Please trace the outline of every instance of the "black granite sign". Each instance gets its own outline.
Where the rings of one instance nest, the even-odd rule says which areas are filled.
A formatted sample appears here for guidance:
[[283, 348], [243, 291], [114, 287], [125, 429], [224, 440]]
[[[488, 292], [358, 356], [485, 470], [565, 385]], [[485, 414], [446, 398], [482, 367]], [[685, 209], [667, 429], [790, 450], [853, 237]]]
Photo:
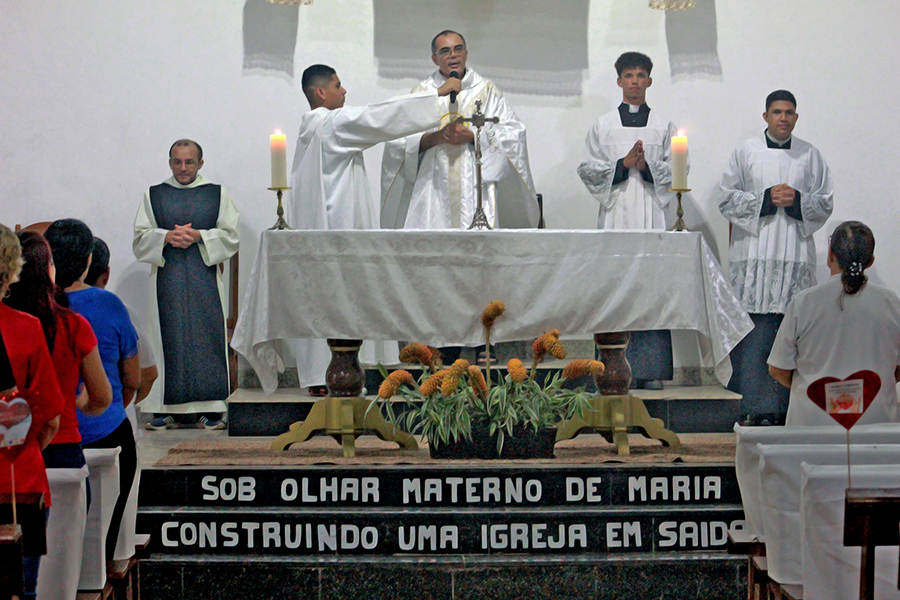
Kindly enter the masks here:
[[519, 510], [505, 512], [480, 509], [420, 509], [408, 511], [308, 510], [281, 510], [268, 508], [248, 512], [235, 509], [196, 510], [144, 510], [139, 516], [138, 531], [152, 533], [153, 552], [172, 554], [367, 554], [378, 555], [527, 553], [532, 554], [711, 551], [724, 550], [729, 529], [743, 527], [743, 513], [738, 509], [646, 509], [634, 511], [587, 508], [564, 510]]
[[483, 507], [487, 508], [510, 507], [697, 506], [741, 503], [733, 466], [676, 465], [635, 467], [615, 466], [581, 466], [547, 467], [540, 468], [340, 467], [309, 467], [301, 469], [201, 468], [171, 470], [147, 469], [142, 472], [140, 506], [203, 506], [332, 508], [337, 507]]

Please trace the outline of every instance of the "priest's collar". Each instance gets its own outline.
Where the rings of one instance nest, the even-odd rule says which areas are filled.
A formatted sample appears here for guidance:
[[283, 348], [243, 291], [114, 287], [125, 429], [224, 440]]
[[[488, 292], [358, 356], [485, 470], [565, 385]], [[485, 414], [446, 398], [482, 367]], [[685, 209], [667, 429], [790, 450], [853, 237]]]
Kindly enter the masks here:
[[786, 141], [780, 141], [773, 138], [769, 133], [767, 128], [765, 134], [768, 149], [769, 148], [779, 149], [783, 149], [787, 150], [791, 148], [792, 135]]
[[622, 101], [618, 108], [622, 125], [625, 127], [644, 127], [647, 125], [650, 109], [647, 104], [636, 105], [632, 105]]
[[174, 176], [168, 178], [164, 183], [165, 183], [175, 188], [182, 189], [186, 189], [193, 188], [203, 185], [212, 183], [202, 175], [198, 174], [195, 180], [189, 184], [184, 185], [177, 181]]

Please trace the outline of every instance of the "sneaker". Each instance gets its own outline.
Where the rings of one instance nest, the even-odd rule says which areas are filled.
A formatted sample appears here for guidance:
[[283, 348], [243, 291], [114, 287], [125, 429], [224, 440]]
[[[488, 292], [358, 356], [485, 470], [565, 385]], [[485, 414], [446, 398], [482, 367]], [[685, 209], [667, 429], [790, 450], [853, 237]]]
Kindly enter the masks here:
[[159, 416], [155, 417], [145, 425], [146, 429], [156, 431], [177, 428], [178, 426], [174, 418], [170, 414], [165, 416]]
[[652, 390], [657, 391], [665, 389], [663, 383], [661, 380], [657, 380], [643, 380], [643, 389], [648, 390]]
[[205, 416], [201, 416], [198, 420], [199, 426], [204, 429], [209, 430], [222, 430], [226, 429], [226, 424], [223, 420], [219, 419], [210, 419]]

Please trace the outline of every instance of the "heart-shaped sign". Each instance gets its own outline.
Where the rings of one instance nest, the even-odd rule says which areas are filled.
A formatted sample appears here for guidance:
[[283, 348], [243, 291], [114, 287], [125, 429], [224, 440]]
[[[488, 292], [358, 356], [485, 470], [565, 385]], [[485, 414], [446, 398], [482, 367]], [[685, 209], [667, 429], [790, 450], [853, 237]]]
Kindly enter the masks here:
[[861, 370], [842, 380], [834, 377], [825, 377], [817, 380], [809, 385], [807, 391], [808, 398], [848, 430], [855, 424], [871, 404], [880, 390], [882, 383], [878, 374], [870, 370]]
[[0, 449], [24, 443], [32, 422], [32, 413], [29, 405], [24, 398], [15, 398], [8, 401], [0, 400]]

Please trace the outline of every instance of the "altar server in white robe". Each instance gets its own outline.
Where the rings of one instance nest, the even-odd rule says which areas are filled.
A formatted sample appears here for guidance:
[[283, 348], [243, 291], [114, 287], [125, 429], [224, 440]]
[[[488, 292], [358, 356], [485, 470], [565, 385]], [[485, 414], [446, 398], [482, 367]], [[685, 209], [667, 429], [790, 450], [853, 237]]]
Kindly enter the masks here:
[[[626, 52], [617, 59], [615, 66], [618, 75], [617, 83], [623, 92], [623, 101], [616, 109], [600, 117], [588, 132], [585, 143], [585, 161], [580, 164], [577, 171], [588, 190], [600, 204], [597, 227], [601, 229], [632, 230], [666, 230], [664, 210], [672, 199], [671, 138], [677, 134], [675, 124], [646, 105], [646, 91], [652, 84], [651, 72], [653, 64], [650, 58], [638, 52]], [[671, 380], [673, 376], [672, 345], [670, 331], [633, 331], [626, 354], [633, 371], [633, 388], [662, 389], [662, 380]]]
[[488, 223], [493, 227], [516, 228], [537, 228], [540, 214], [528, 159], [525, 127], [496, 86], [467, 66], [467, 50], [464, 38], [457, 32], [444, 30], [432, 40], [432, 59], [438, 70], [413, 88], [413, 92], [434, 91], [451, 79], [461, 79], [461, 88], [453, 103], [450, 97], [443, 98], [434, 115], [440, 122], [430, 132], [410, 136], [386, 144], [382, 164], [382, 227], [414, 229], [466, 229], [471, 224], [477, 203], [475, 164], [475, 130], [465, 123], [456, 123], [454, 119], [471, 117], [476, 111], [476, 101], [480, 101], [483, 114], [488, 118], [499, 117], [499, 123], [487, 123], [481, 130], [483, 193], [483, 206]]
[[825, 389], [823, 398], [832, 412], [856, 413], [861, 409], [860, 400], [869, 392], [872, 402], [857, 423], [864, 424], [900, 421], [896, 384], [900, 375], [900, 298], [892, 291], [869, 282], [864, 271], [873, 264], [875, 241], [870, 228], [856, 220], [839, 224], [831, 236], [827, 260], [831, 275], [828, 281], [799, 293], [789, 304], [768, 359], [770, 374], [791, 391], [786, 425], [835, 425], [834, 418], [809, 398], [807, 393], [811, 384], [823, 378], [830, 378], [839, 388]]
[[[296, 229], [328, 230], [349, 229], [378, 229], [378, 210], [369, 189], [363, 154], [364, 150], [377, 144], [433, 128], [440, 122], [440, 98], [460, 89], [460, 80], [450, 79], [437, 89], [402, 96], [366, 106], [344, 106], [346, 92], [333, 68], [323, 65], [312, 65], [302, 75], [302, 87], [312, 110], [303, 115], [292, 170], [289, 209], [289, 224]], [[324, 340], [298, 340], [292, 344], [297, 356], [299, 382], [304, 386], [322, 386], [325, 382], [325, 371], [330, 360], [330, 352]], [[396, 343], [383, 344], [365, 343], [359, 356], [363, 362], [396, 362]]]
[[147, 331], [158, 362], [160, 395], [152, 394], [141, 406], [142, 411], [155, 414], [147, 428], [164, 429], [195, 421], [205, 429], [225, 429], [224, 415], [230, 390], [225, 322], [226, 298], [219, 264], [233, 256], [239, 249], [238, 221], [239, 214], [235, 203], [225, 188], [211, 182], [197, 172], [204, 165], [202, 148], [192, 140], [183, 139], [175, 142], [170, 149], [169, 165], [174, 176], [146, 191], [136, 216], [134, 226], [133, 251], [136, 258], [152, 265], [148, 302]]
[[729, 255], [731, 284], [743, 307], [750, 315], [755, 327], [731, 353], [733, 375], [728, 388], [742, 394], [741, 413], [745, 424], [783, 424], [788, 406], [789, 392], [769, 377], [766, 361], [788, 304], [799, 292], [816, 284], [816, 252], [813, 234], [823, 226], [833, 210], [833, 184], [829, 168], [817, 148], [791, 134], [798, 119], [795, 96], [786, 90], [777, 90], [767, 97], [764, 118], [768, 126], [763, 134], [746, 140], [733, 152], [729, 166], [721, 181], [719, 211], [730, 221], [732, 230]]

